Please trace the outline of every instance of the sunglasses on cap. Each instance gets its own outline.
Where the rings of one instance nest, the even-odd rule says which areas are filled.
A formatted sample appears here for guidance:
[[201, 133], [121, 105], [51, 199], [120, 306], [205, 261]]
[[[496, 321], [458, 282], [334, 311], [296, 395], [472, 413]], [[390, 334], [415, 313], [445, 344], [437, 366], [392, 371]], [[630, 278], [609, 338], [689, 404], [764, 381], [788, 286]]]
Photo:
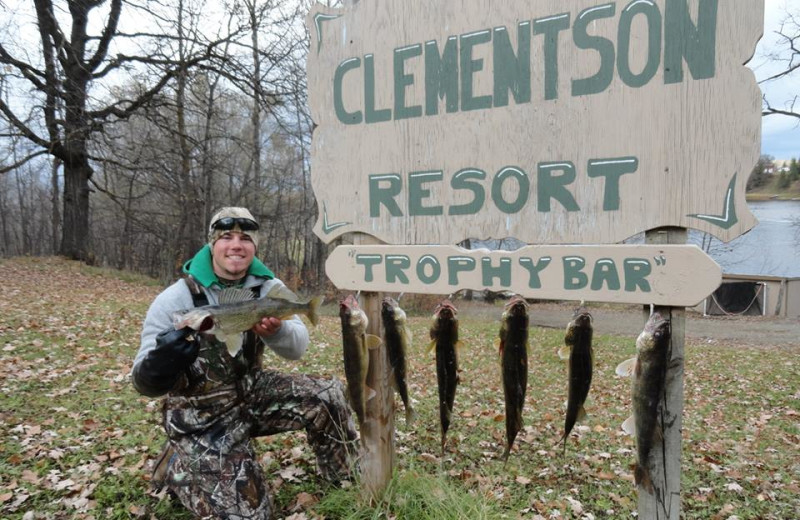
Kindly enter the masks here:
[[220, 230], [227, 231], [233, 229], [236, 225], [243, 231], [255, 231], [259, 229], [259, 224], [251, 219], [234, 217], [224, 217], [214, 222], [211, 227], [215, 230]]

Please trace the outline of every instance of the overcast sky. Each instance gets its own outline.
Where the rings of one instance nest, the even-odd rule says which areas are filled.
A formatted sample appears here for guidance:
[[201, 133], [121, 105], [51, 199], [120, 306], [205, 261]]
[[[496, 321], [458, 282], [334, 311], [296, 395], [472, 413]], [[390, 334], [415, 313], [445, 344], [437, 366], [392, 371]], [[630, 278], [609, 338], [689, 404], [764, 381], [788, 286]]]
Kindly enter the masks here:
[[[764, 34], [749, 65], [754, 71], [759, 80], [778, 72], [785, 64], [774, 63], [765, 56], [773, 48], [778, 38], [774, 33], [780, 29], [780, 22], [785, 19], [787, 11], [800, 14], [800, 0], [765, 0], [765, 19]], [[770, 155], [778, 159], [800, 158], [800, 119], [774, 115], [762, 118], [762, 154]], [[763, 83], [760, 86], [774, 107], [782, 108], [800, 92], [800, 76], [794, 76], [773, 82]], [[800, 102], [794, 110], [800, 112]]]

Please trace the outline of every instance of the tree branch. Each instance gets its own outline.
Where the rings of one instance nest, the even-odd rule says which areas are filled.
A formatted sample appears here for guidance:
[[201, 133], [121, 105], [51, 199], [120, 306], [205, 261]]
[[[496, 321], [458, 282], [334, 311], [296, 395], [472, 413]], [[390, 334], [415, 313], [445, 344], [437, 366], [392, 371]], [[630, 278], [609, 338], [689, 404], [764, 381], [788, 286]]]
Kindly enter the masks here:
[[7, 166], [0, 167], [0, 175], [10, 172], [23, 165], [34, 158], [48, 153], [48, 150], [44, 149], [40, 149], [32, 153], [12, 164]]
[[109, 16], [108, 22], [103, 32], [97, 49], [94, 55], [88, 62], [87, 69], [93, 72], [101, 64], [107, 53], [110, 42], [116, 33], [122, 5], [122, 0], [112, 0], [111, 9]]

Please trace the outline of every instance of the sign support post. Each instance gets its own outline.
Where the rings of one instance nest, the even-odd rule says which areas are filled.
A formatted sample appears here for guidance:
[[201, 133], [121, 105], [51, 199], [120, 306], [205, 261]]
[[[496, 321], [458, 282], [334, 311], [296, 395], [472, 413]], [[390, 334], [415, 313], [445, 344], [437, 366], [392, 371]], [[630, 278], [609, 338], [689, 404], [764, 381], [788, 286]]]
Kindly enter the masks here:
[[[663, 428], [663, 442], [654, 444], [649, 463], [654, 486], [654, 494], [649, 493], [640, 487], [638, 491], [638, 518], [656, 518], [668, 520], [678, 520], [680, 516], [681, 501], [680, 492], [681, 460], [681, 438], [684, 395], [683, 388], [684, 373], [685, 307], [657, 306], [652, 309], [670, 320], [671, 328], [670, 355], [665, 382], [664, 398], [659, 409], [659, 420]], [[646, 232], [645, 240], [647, 244], [686, 244], [688, 234], [686, 228], [666, 227]], [[643, 310], [644, 320], [648, 319], [651, 310], [650, 306], [645, 306]]]
[[[391, 370], [385, 345], [381, 342], [380, 347], [369, 350], [369, 367], [367, 377], [367, 386], [375, 391], [375, 396], [367, 401], [365, 423], [361, 429], [364, 451], [361, 469], [362, 491], [369, 500], [376, 501], [381, 498], [393, 475], [395, 450], [394, 405], [394, 396], [391, 381]], [[360, 306], [367, 316], [369, 322], [366, 333], [382, 338], [381, 304], [384, 293], [374, 292], [363, 292], [361, 296]], [[357, 234], [354, 238], [354, 244], [379, 244], [380, 242], [367, 235]]]

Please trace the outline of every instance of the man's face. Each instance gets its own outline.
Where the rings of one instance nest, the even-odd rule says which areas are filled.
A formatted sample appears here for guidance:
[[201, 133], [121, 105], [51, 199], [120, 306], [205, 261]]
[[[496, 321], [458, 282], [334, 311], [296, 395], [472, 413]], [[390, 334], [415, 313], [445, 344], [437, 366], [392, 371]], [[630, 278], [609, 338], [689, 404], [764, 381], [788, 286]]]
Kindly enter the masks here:
[[250, 236], [237, 230], [226, 231], [214, 244], [212, 250], [212, 257], [213, 269], [215, 273], [219, 278], [229, 280], [236, 280], [244, 277], [248, 269], [254, 258], [255, 252], [255, 246]]

